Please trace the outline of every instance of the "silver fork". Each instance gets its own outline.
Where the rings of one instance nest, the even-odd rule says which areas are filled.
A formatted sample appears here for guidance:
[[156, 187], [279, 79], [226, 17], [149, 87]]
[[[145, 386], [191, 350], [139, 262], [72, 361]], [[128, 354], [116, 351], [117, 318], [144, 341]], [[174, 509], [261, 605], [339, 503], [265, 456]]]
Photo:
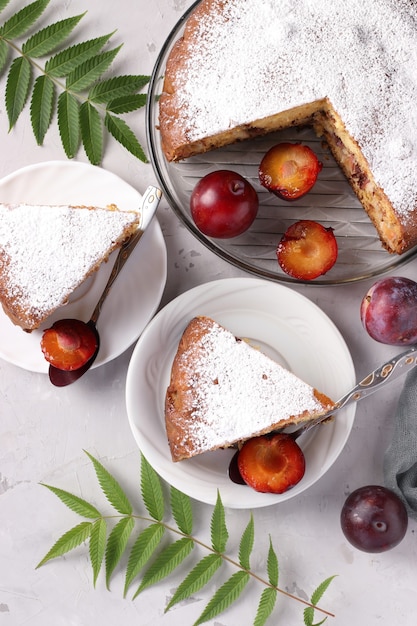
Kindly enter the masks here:
[[379, 390], [381, 387], [407, 373], [417, 364], [417, 347], [413, 346], [406, 351], [394, 357], [370, 373], [358, 383], [347, 393], [335, 403], [335, 407], [331, 410], [317, 418], [303, 424], [297, 429], [292, 431], [285, 429], [279, 432], [285, 432], [289, 434], [295, 439], [312, 428], [321, 423], [348, 405], [357, 402]]

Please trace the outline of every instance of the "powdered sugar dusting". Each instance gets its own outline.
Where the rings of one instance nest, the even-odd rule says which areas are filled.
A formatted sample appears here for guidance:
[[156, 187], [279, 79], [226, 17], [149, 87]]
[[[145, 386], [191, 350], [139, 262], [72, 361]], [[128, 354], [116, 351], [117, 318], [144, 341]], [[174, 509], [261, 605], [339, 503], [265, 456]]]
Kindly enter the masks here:
[[25, 309], [30, 317], [41, 320], [47, 312], [53, 310], [64, 303], [70, 294], [82, 281], [87, 273], [108, 254], [114, 243], [122, 238], [125, 227], [135, 223], [138, 217], [138, 213], [104, 209], [60, 206], [16, 205], [0, 204], [0, 251], [3, 261], [0, 265], [5, 294], [14, 300], [17, 307]]
[[242, 340], [236, 340], [233, 334], [211, 320], [205, 321], [205, 333], [197, 343], [192, 342], [181, 355], [179, 362], [179, 378], [183, 378], [192, 385], [182, 398], [184, 403], [181, 421], [185, 421], [183, 446], [190, 446], [194, 453], [198, 453], [248, 438], [292, 416], [297, 416], [306, 412], [323, 412], [323, 407], [315, 397], [313, 388]]
[[[347, 129], [358, 142], [379, 185], [383, 188], [399, 214], [406, 218], [417, 205], [417, 188], [415, 175], [417, 158], [417, 3], [413, 0], [302, 0], [229, 0], [213, 3], [213, 12], [198, 23], [198, 31], [187, 61], [185, 72], [175, 78], [178, 102], [175, 107], [182, 117], [177, 121], [189, 130], [189, 139], [193, 141], [300, 105], [327, 97], [344, 121]], [[217, 11], [219, 5], [224, 7], [222, 12]]]

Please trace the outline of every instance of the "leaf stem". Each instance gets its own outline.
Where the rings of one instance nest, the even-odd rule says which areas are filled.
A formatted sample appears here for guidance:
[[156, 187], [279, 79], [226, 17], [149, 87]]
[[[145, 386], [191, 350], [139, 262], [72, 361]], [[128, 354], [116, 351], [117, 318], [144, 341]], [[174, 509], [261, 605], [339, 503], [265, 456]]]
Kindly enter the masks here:
[[162, 521], [156, 521], [155, 519], [137, 514], [133, 514], [128, 516], [113, 515], [103, 516], [97, 519], [119, 519], [122, 517], [127, 517], [149, 523], [156, 523], [165, 528], [165, 529], [182, 537], [190, 539], [196, 544], [208, 551], [219, 556], [225, 561], [229, 563], [238, 569], [246, 573], [263, 585], [272, 589], [289, 598], [297, 601], [308, 607], [318, 611], [327, 616], [335, 618], [335, 614], [322, 608], [279, 587], [272, 585], [266, 580], [251, 570], [244, 568], [236, 561], [222, 552], [217, 552], [210, 546], [196, 537], [184, 533], [167, 523]]

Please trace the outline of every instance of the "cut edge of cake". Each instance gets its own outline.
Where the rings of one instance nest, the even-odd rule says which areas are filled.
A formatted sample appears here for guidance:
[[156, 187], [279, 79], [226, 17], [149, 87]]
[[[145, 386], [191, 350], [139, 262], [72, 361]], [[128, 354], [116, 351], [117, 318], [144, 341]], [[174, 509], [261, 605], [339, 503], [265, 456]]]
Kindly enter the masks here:
[[170, 379], [165, 398], [165, 426], [172, 459], [174, 463], [216, 449], [234, 447], [251, 438], [270, 433], [288, 426], [312, 420], [332, 410], [336, 405], [327, 395], [319, 391], [245, 341], [234, 336], [230, 331], [207, 316], [201, 315], [195, 317], [189, 322], [182, 335], [173, 361]]

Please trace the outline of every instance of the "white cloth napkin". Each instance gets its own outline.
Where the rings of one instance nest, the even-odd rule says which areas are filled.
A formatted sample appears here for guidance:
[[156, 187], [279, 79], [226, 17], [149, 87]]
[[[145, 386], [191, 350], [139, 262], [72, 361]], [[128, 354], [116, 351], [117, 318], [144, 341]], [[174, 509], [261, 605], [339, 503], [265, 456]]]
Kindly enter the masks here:
[[407, 374], [403, 388], [401, 392], [396, 410], [393, 437], [391, 442], [385, 453], [383, 470], [385, 486], [395, 492], [405, 504], [409, 516], [417, 520], [417, 367]]

